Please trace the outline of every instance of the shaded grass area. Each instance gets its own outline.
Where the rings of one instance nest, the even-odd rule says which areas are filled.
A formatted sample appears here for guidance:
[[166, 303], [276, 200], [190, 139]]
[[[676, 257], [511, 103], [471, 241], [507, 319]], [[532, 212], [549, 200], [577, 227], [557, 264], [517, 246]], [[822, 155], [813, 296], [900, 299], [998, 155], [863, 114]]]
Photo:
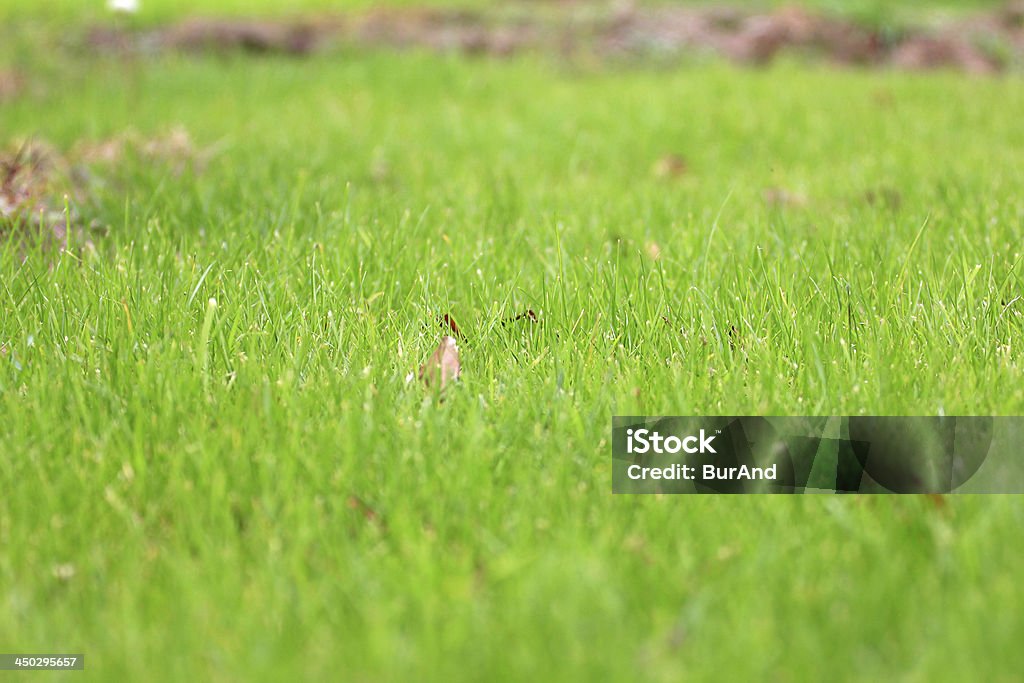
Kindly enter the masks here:
[[[6, 103], [0, 114], [5, 136], [37, 134], [64, 148], [134, 130], [153, 137], [179, 125], [219, 153], [199, 175], [139, 159], [97, 193], [90, 217], [112, 228], [93, 258], [36, 253], [23, 263], [12, 244], [0, 255], [0, 414], [0, 538], [13, 552], [0, 555], [0, 642], [7, 649], [86, 652], [89, 679], [212, 680], [479, 678], [615, 679], [892, 677], [927, 681], [1011, 677], [1020, 667], [1019, 552], [1011, 542], [1024, 516], [1016, 498], [956, 497], [942, 510], [919, 498], [612, 498], [607, 438], [612, 414], [1021, 413], [1022, 336], [1020, 112], [1024, 89], [1018, 80], [843, 72], [785, 64], [756, 73], [715, 66], [664, 71], [568, 69], [530, 60], [469, 62], [432, 56], [347, 53], [308, 61], [168, 58], [150, 62], [88, 61], [48, 75], [41, 92]], [[435, 348], [445, 312], [460, 321], [463, 376], [443, 404], [404, 377]], [[499, 322], [530, 308], [539, 322], [504, 329]], [[685, 173], [657, 173], [667, 153], [685, 158]]]

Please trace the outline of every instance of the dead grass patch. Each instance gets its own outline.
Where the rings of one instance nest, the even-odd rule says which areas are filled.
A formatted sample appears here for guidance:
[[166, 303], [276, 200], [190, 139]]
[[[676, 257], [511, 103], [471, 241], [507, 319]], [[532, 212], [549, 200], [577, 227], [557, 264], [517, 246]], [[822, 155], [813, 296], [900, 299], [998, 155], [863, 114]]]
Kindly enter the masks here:
[[31, 247], [51, 252], [73, 249], [78, 253], [95, 252], [95, 239], [106, 233], [105, 227], [82, 216], [81, 208], [93, 204], [98, 187], [110, 187], [107, 181], [116, 180], [126, 164], [140, 160], [165, 166], [173, 173], [201, 172], [216, 149], [197, 147], [185, 128], [174, 127], [165, 134], [149, 137], [130, 131], [99, 141], [78, 143], [65, 154], [43, 140], [33, 139], [17, 142], [0, 151], [0, 242], [15, 240], [23, 257]]

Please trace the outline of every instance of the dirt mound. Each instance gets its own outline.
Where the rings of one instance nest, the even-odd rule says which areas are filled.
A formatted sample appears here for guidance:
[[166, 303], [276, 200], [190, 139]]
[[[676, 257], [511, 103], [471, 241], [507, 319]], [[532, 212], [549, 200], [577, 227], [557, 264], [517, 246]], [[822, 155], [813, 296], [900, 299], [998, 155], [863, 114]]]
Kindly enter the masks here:
[[701, 54], [718, 55], [742, 64], [767, 64], [785, 50], [846, 65], [881, 66], [918, 70], [941, 68], [988, 74], [1024, 60], [1024, 2], [1015, 2], [994, 11], [960, 18], [936, 27], [907, 27], [887, 31], [846, 18], [790, 7], [767, 12], [725, 7], [629, 6], [602, 12], [571, 3], [545, 4], [545, 11], [524, 12], [391, 8], [340, 17], [323, 17], [294, 21], [269, 21], [192, 19], [171, 26], [136, 32], [107, 28], [90, 31], [86, 43], [94, 48], [123, 51], [242, 52], [302, 56], [342, 46], [397, 49], [422, 49], [478, 55], [508, 56], [528, 49], [572, 56], [576, 51], [607, 58]]
[[30, 247], [49, 252], [73, 249], [77, 252], [94, 251], [95, 239], [106, 232], [104, 227], [83, 217], [79, 209], [91, 207], [98, 188], [113, 184], [116, 188], [124, 183], [121, 173], [128, 163], [141, 161], [151, 165], [157, 164], [176, 176], [186, 172], [201, 172], [217, 149], [196, 147], [187, 131], [179, 125], [164, 134], [148, 137], [131, 130], [103, 140], [80, 142], [65, 154], [43, 141], [30, 138], [0, 151], [0, 243], [15, 240], [23, 256]]
[[67, 205], [66, 196], [57, 186], [57, 177], [67, 177], [67, 168], [63, 159], [53, 148], [37, 141], [30, 141], [20, 145], [15, 151], [0, 154], [0, 241], [15, 237], [21, 244], [38, 243], [45, 249], [62, 249], [68, 246], [69, 226], [78, 222]]

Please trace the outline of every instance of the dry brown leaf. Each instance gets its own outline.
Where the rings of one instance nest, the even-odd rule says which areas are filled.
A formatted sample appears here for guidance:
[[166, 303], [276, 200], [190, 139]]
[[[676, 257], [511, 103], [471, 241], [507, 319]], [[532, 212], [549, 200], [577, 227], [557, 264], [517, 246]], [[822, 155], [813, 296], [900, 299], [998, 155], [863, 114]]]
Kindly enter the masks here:
[[428, 387], [434, 387], [444, 389], [449, 383], [458, 379], [461, 373], [461, 367], [459, 359], [459, 353], [456, 340], [450, 336], [444, 336], [441, 340], [437, 348], [428, 360], [421, 367], [419, 371], [419, 378]]

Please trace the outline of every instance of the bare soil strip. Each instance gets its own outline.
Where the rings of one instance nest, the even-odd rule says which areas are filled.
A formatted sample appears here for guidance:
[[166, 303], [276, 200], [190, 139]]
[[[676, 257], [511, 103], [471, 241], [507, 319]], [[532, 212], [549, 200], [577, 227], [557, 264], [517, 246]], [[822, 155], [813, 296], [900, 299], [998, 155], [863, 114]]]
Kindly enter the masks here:
[[726, 7], [627, 7], [611, 11], [586, 11], [578, 5], [545, 5], [543, 11], [509, 12], [426, 9], [385, 9], [358, 15], [323, 17], [294, 21], [195, 19], [156, 29], [137, 31], [105, 27], [88, 32], [86, 44], [96, 50], [151, 53], [164, 51], [276, 53], [301, 56], [345, 46], [398, 49], [421, 49], [477, 55], [507, 56], [524, 51], [552, 52], [568, 57], [579, 54], [616, 58], [718, 55], [741, 64], [766, 64], [787, 50], [841, 64], [914, 70], [949, 69], [979, 74], [998, 72], [1024, 63], [1024, 2], [1012, 2], [997, 10], [959, 18], [940, 25], [882, 29], [843, 18], [791, 7], [766, 13]]

